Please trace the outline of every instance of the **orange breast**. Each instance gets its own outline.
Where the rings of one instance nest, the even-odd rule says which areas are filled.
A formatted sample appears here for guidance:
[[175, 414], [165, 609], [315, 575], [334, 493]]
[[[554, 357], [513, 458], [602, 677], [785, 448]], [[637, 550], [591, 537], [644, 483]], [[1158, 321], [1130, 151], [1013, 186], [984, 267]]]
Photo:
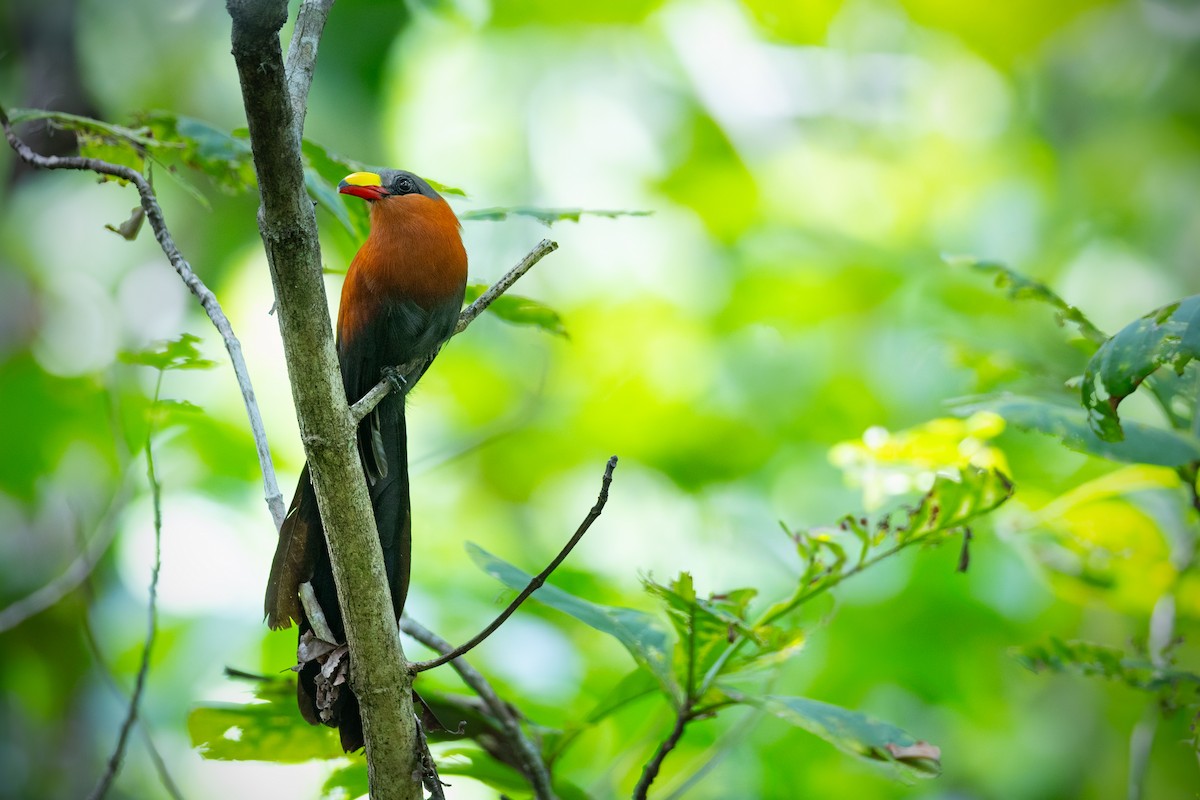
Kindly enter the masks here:
[[337, 326], [339, 337], [352, 337], [385, 303], [410, 299], [426, 309], [461, 296], [467, 273], [467, 256], [461, 239], [459, 222], [445, 200], [414, 194], [382, 199], [371, 204], [371, 229], [368, 238], [351, 262], [342, 291]]

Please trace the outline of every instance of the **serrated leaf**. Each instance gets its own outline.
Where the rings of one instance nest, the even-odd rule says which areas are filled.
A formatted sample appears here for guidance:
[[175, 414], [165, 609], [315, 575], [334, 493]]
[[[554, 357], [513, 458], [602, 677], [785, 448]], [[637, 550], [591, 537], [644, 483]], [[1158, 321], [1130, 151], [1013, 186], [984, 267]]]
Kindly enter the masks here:
[[147, 148], [167, 148], [179, 146], [155, 137], [153, 131], [147, 127], [130, 128], [83, 116], [57, 111], [34, 109], [15, 108], [8, 111], [10, 122], [14, 124], [27, 121], [44, 120], [50, 125], [59, 129], [81, 132], [116, 140], [121, 140]]
[[687, 697], [697, 700], [698, 688], [723, 651], [739, 636], [754, 641], [757, 632], [745, 622], [744, 615], [749, 601], [755, 594], [754, 590], [737, 590], [722, 598], [703, 599], [696, 595], [690, 573], [683, 572], [667, 586], [647, 579], [642, 582], [646, 590], [663, 603], [677, 635], [677, 641], [673, 661], [678, 683], [683, 686]]
[[216, 362], [202, 357], [197, 345], [201, 340], [196, 336], [184, 333], [175, 339], [165, 341], [141, 351], [127, 351], [120, 353], [119, 358], [124, 363], [146, 366], [161, 370], [184, 370], [209, 369], [216, 366]]
[[1150, 312], [1127, 326], [1105, 342], [1088, 362], [1081, 389], [1083, 406], [1087, 409], [1090, 426], [1104, 441], [1117, 442], [1122, 440], [1124, 435], [1117, 411], [1120, 403], [1157, 370], [1168, 366], [1180, 375], [1189, 362], [1200, 357], [1200, 295], [1193, 296]]
[[1147, 657], [1131, 657], [1119, 649], [1084, 641], [1065, 641], [1051, 636], [1047, 642], [1015, 648], [1012, 652], [1019, 663], [1034, 672], [1072, 673], [1117, 681], [1135, 689], [1152, 692], [1171, 692], [1184, 688], [1200, 687], [1200, 675], [1184, 670], [1155, 666]]
[[968, 414], [981, 410], [994, 411], [1014, 426], [1054, 436], [1069, 448], [1113, 461], [1175, 467], [1200, 460], [1200, 443], [1184, 433], [1128, 421], [1124, 425], [1124, 440], [1116, 442], [1102, 440], [1091, 428], [1086, 412], [1081, 408], [1034, 398], [1012, 395], [964, 401], [954, 405], [956, 413]]
[[[534, 326], [554, 335], [567, 336], [567, 331], [561, 317], [557, 311], [535, 300], [522, 296], [509, 293], [505, 293], [488, 306], [487, 311], [512, 324]], [[471, 303], [489, 288], [486, 284], [471, 284], [466, 287], [465, 303]]]
[[[672, 636], [661, 620], [647, 613], [631, 609], [596, 604], [573, 595], [550, 584], [545, 584], [533, 594], [533, 598], [572, 617], [597, 630], [614, 637], [626, 648], [639, 665], [647, 669], [670, 696], [678, 696], [678, 688], [673, 679], [670, 661]], [[529, 574], [493, 555], [472, 543], [467, 543], [467, 551], [471, 558], [482, 570], [510, 588], [519, 591], [526, 587], [532, 578]]]
[[978, 271], [993, 275], [996, 287], [1007, 289], [1007, 296], [1012, 300], [1027, 299], [1045, 303], [1057, 310], [1060, 324], [1067, 322], [1074, 324], [1083, 338], [1097, 347], [1101, 345], [1109, 338], [1099, 329], [1076, 307], [1068, 303], [1044, 284], [1029, 277], [1001, 263], [977, 259], [970, 257], [948, 257], [946, 261], [952, 265], [964, 264]]
[[934, 777], [940, 774], [940, 748], [918, 741], [909, 733], [893, 725], [862, 713], [803, 697], [783, 696], [745, 697], [731, 693], [736, 698], [759, 707], [772, 714], [825, 740], [844, 752], [870, 761], [894, 763], [902, 767], [911, 774], [921, 777]]
[[579, 222], [583, 216], [593, 216], [611, 219], [630, 216], [648, 216], [653, 212], [641, 210], [600, 210], [576, 208], [544, 208], [525, 206], [514, 206], [510, 207], [497, 207], [465, 211], [458, 214], [460, 221], [500, 221], [512, 216], [530, 217], [548, 226], [561, 221]]

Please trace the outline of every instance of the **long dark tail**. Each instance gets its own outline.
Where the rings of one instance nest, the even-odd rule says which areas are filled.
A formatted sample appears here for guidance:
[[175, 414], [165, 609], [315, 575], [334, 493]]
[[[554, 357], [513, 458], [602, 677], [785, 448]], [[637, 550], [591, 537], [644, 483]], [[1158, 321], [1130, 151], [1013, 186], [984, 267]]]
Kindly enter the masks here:
[[[393, 392], [359, 427], [359, 450], [367, 478], [396, 619], [401, 615], [409, 584], [411, 557], [410, 489], [407, 464], [404, 398]], [[266, 611], [270, 627], [287, 627], [289, 618], [297, 620], [301, 637], [312, 628], [296, 598], [299, 584], [309, 580], [337, 643], [345, 642], [344, 623], [315, 496], [307, 467], [302, 474], [289, 514], [282, 526], [266, 598]], [[357, 700], [347, 684], [341, 685], [323, 719], [318, 703], [317, 678], [322, 664], [311, 660], [300, 669], [297, 692], [300, 711], [310, 723], [338, 727], [343, 748], [349, 752], [363, 747], [362, 723]]]

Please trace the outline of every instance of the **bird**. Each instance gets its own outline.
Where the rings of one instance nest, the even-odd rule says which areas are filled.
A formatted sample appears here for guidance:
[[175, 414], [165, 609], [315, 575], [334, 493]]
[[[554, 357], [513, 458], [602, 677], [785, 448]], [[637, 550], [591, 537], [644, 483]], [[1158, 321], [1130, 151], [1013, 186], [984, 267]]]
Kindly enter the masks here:
[[[384, 169], [352, 173], [338, 183], [339, 193], [363, 199], [369, 204], [370, 232], [350, 264], [342, 288], [336, 326], [336, 349], [347, 400], [353, 404], [386, 376], [396, 386], [358, 426], [357, 447], [367, 481], [382, 548], [394, 614], [399, 620], [408, 591], [411, 559], [410, 487], [407, 464], [405, 398], [455, 330], [464, 299], [468, 263], [459, 221], [446, 200], [423, 179], [405, 170]], [[334, 650], [346, 636], [315, 493], [305, 464], [291, 505], [282, 525], [265, 596], [266, 622], [274, 630], [298, 623], [301, 644], [297, 698], [300, 711], [308, 722], [338, 727], [343, 750], [351, 752], [364, 746], [358, 702], [343, 679], [334, 686], [321, 669], [328, 659], [341, 659], [346, 649]], [[299, 586], [309, 581], [336, 642], [312, 645], [311, 625], [298, 598]], [[404, 365], [412, 365], [400, 374], [393, 370]], [[306, 661], [306, 632], [310, 643]]]

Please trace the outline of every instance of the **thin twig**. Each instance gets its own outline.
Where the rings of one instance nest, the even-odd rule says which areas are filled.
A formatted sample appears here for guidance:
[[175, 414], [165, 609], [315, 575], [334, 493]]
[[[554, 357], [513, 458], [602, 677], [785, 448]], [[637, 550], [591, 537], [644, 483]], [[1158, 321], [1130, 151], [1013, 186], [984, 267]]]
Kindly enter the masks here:
[[411, 672], [418, 673], [444, 664], [468, 652], [482, 642], [504, 623], [528, 597], [543, 585], [550, 574], [561, 564], [599, 516], [607, 502], [609, 489], [618, 459], [615, 455], [608, 460], [602, 480], [602, 485], [596, 502], [568, 542], [544, 570], [531, 579], [529, 583], [517, 596], [491, 623], [472, 639], [451, 651], [431, 660], [411, 663], [409, 667]]
[[669, 735], [659, 746], [654, 756], [645, 766], [642, 774], [634, 791], [633, 800], [646, 800], [649, 788], [658, 775], [665, 757], [676, 747], [681, 738], [687, 724], [690, 720], [686, 709], [680, 709], [677, 714], [675, 723]]
[[4, 109], [0, 106], [0, 124], [11, 147], [23, 161], [35, 167], [51, 170], [62, 169], [88, 171], [115, 177], [134, 184], [139, 193], [142, 207], [162, 250], [179, 276], [204, 309], [207, 315], [222, 337], [230, 358], [242, 395], [254, 439], [263, 477], [265, 499], [278, 529], [287, 513], [278, 486], [261, 416], [240, 343], [215, 296], [195, 273], [179, 251], [168, 228], [152, 187], [140, 173], [128, 167], [93, 158], [45, 156], [36, 153], [14, 133]]
[[755, 709], [720, 737], [722, 738], [712, 747], [701, 765], [681, 784], [673, 789], [664, 800], [678, 800], [698, 784], [723, 760], [740, 745], [745, 743], [749, 732], [760, 720], [764, 713], [759, 709]]
[[307, 99], [313, 78], [320, 39], [331, 8], [335, 0], [304, 0], [300, 6], [287, 54], [285, 68], [286, 81], [292, 107], [297, 135], [302, 136], [307, 107]]
[[556, 242], [544, 239], [520, 262], [510, 270], [461, 313], [454, 334], [460, 333], [481, 313], [546, 255], [559, 248]]
[[326, 617], [316, 597], [315, 592], [310, 582], [306, 581], [299, 585], [300, 600], [310, 627], [317, 637], [332, 644], [339, 644], [331, 630]]
[[[136, 720], [140, 703], [148, 676], [152, 650], [157, 630], [157, 589], [161, 566], [161, 542], [162, 524], [161, 487], [156, 476], [151, 443], [153, 429], [151, 425], [147, 431], [145, 446], [148, 479], [151, 489], [154, 522], [155, 540], [154, 560], [149, 588], [147, 635], [144, 643], [141, 661], [125, 719], [121, 727], [117, 742], [99, 782], [87, 800], [101, 800], [109, 791], [122, 763], [129, 735]], [[154, 395], [154, 404], [158, 404], [164, 372], [160, 369]]]
[[[556, 800], [547, 766], [536, 746], [525, 733], [510, 706], [502, 700], [485, 677], [461, 656], [453, 659], [449, 664], [459, 675], [465, 684], [474, 691], [503, 728], [507, 740], [521, 760], [521, 770], [529, 782], [537, 800]], [[400, 621], [400, 630], [435, 651], [444, 654], [451, 653], [454, 649], [452, 645], [408, 616], [403, 616]]]
[[[115, 677], [112, 669], [100, 648], [86, 611], [83, 616], [82, 626], [85, 642], [98, 666], [105, 683], [113, 693], [123, 704], [130, 701]], [[154, 743], [153, 735], [146, 721], [139, 718], [137, 724], [148, 753], [153, 763], [161, 784], [168, 795], [175, 800], [183, 800], [183, 796], [169, 771], [164, 759]]]
[[428, 742], [421, 719], [419, 714], [414, 716], [414, 720], [416, 732], [418, 753], [422, 784], [430, 794], [429, 800], [446, 800], [443, 790], [443, 784], [438, 773], [436, 765], [429, 748]]
[[[461, 333], [489, 306], [546, 255], [557, 249], [558, 244], [550, 240], [542, 240], [525, 257], [471, 304], [460, 313], [453, 335]], [[392, 382], [384, 378], [350, 407], [351, 415], [355, 425], [372, 411], [392, 389]], [[421, 357], [403, 365], [398, 365], [394, 370], [400, 374], [406, 374], [416, 368], [425, 357]]]

